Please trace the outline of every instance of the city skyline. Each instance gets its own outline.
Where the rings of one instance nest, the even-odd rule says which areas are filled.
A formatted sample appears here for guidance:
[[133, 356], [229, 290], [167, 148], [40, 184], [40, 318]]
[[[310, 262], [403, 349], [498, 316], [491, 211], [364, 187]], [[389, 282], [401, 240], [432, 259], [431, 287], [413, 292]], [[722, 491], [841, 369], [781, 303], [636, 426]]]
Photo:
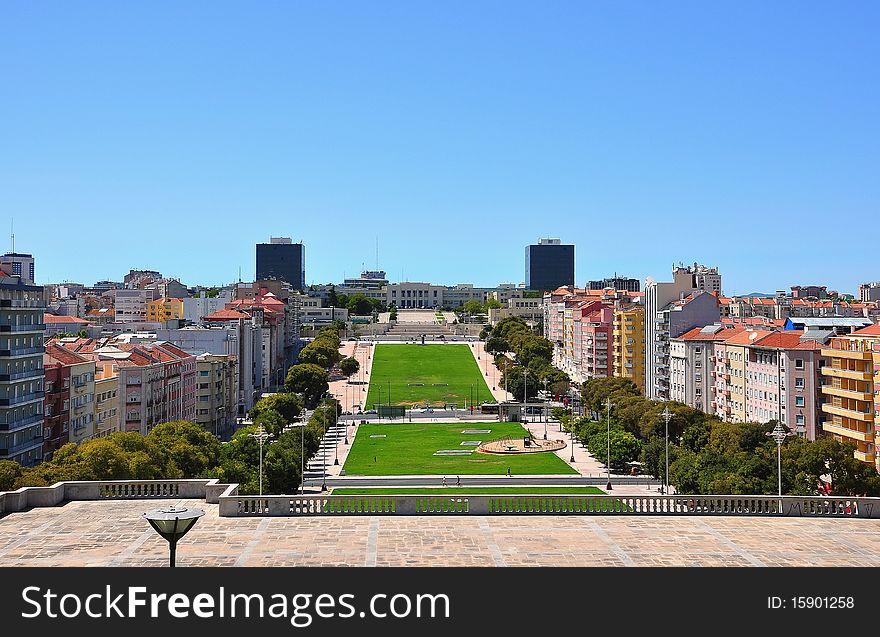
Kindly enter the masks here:
[[[549, 9], [505, 5], [502, 19], [492, 5], [341, 7], [280, 6], [256, 10], [231, 4], [209, 14], [196, 7], [21, 5], [5, 8], [0, 43], [9, 99], [1, 105], [0, 202], [4, 220], [15, 220], [16, 248], [37, 256], [37, 282], [117, 278], [130, 268], [154, 268], [187, 282], [217, 284], [254, 277], [254, 244], [279, 234], [307, 244], [307, 282], [339, 281], [375, 267], [375, 239], [379, 239], [379, 265], [392, 279], [487, 285], [523, 280], [523, 247], [547, 235], [577, 245], [576, 283], [614, 274], [664, 280], [674, 262], [717, 264], [728, 294], [771, 291], [812, 282], [852, 294], [862, 281], [880, 279], [864, 249], [839, 250], [832, 260], [820, 258], [829, 234], [850, 235], [876, 218], [878, 123], [874, 113], [880, 86], [867, 80], [880, 46], [872, 32], [880, 7], [858, 2], [841, 11], [818, 3], [741, 3], [723, 8], [699, 4], [611, 6], [559, 2]], [[90, 258], [73, 257], [94, 236]]]

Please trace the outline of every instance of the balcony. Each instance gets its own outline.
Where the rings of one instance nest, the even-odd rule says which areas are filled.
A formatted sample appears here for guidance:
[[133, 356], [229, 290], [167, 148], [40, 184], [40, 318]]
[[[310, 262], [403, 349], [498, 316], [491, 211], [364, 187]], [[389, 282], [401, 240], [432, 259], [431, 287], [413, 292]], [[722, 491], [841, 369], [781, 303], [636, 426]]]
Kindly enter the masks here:
[[873, 379], [873, 371], [860, 371], [839, 369], [825, 366], [821, 368], [821, 373], [826, 376], [856, 380], [868, 381]]
[[0, 333], [6, 333], [13, 332], [11, 333], [32, 332], [44, 332], [46, 328], [45, 324], [39, 323], [40, 324], [18, 325], [14, 325], [0, 324]]
[[862, 392], [838, 388], [826, 385], [822, 387], [822, 393], [828, 395], [835, 396], [869, 402], [873, 401], [873, 394], [869, 392]]
[[0, 422], [0, 431], [9, 432], [18, 430], [34, 424], [42, 423], [44, 418], [43, 414], [36, 414], [11, 422]]
[[37, 368], [35, 369], [11, 373], [0, 373], [0, 382], [8, 382], [43, 377], [44, 373], [44, 368]]
[[37, 347], [33, 347], [9, 349], [0, 349], [0, 357], [11, 357], [31, 355], [44, 353], [44, 346], [39, 346]]
[[0, 406], [13, 406], [44, 399], [45, 391], [37, 391], [31, 393], [22, 395], [17, 397], [8, 397], [0, 398]]
[[854, 457], [859, 460], [863, 462], [870, 463], [874, 463], [875, 459], [875, 455], [873, 452], [869, 453], [856, 450], [854, 453]]
[[32, 449], [41, 447], [43, 443], [43, 439], [41, 435], [25, 442], [6, 449], [0, 448], [0, 458], [8, 458], [18, 454], [23, 453]]
[[0, 309], [45, 309], [45, 305], [42, 300], [14, 299], [0, 299]]
[[823, 412], [847, 418], [864, 422], [874, 422], [874, 416], [873, 412], [862, 412], [832, 405], [826, 404], [822, 404], [822, 410]]
[[821, 349], [821, 355], [830, 358], [843, 358], [853, 360], [861, 360], [868, 361], [872, 360], [872, 352], [870, 351], [844, 350], [830, 349]]
[[865, 442], [874, 442], [874, 436], [873, 432], [861, 432], [828, 422], [824, 422], [822, 425], [822, 429], [827, 432], [847, 438]]

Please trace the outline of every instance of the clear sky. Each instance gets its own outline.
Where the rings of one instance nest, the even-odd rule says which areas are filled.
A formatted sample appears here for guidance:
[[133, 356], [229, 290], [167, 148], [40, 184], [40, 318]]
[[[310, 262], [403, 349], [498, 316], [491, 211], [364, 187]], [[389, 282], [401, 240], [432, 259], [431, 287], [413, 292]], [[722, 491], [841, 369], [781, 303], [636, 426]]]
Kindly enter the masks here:
[[546, 235], [577, 244], [577, 283], [615, 273], [669, 280], [671, 263], [698, 261], [721, 267], [726, 293], [744, 293], [818, 282], [846, 292], [880, 276], [877, 253], [880, 188], [880, 2], [722, 2], [500, 1], [386, 2], [211, 2], [4, 2], [0, 12], [0, 236], [14, 216], [17, 249], [37, 255], [37, 282], [119, 280], [131, 268], [157, 269], [189, 283], [219, 284], [254, 275], [254, 244], [275, 235], [305, 242], [308, 282], [334, 282], [376, 265], [375, 242], [379, 237], [379, 265], [394, 279], [490, 285], [524, 279], [524, 246]]

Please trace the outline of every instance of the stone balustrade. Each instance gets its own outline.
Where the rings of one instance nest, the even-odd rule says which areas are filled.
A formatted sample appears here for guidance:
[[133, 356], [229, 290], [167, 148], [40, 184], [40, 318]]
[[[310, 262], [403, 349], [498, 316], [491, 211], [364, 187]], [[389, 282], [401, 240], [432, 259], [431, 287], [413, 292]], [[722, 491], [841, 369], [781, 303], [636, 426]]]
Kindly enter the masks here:
[[485, 495], [461, 496], [417, 495], [334, 496], [330, 495], [238, 495], [238, 484], [223, 484], [215, 479], [170, 480], [78, 481], [60, 482], [48, 487], [27, 487], [9, 492], [0, 492], [0, 515], [35, 507], [54, 506], [70, 500], [148, 499], [203, 499], [210, 504], [219, 504], [220, 517], [308, 516], [341, 515], [671, 515], [848, 518], [880, 518], [880, 498], [849, 498], [813, 496], [661, 495]]
[[427, 495], [326, 496], [246, 496], [231, 495], [220, 497], [220, 517], [353, 515], [683, 515], [736, 516], [880, 518], [880, 498], [846, 498], [791, 496], [733, 496], [727, 495], [705, 496], [660, 495], [636, 496], [588, 495], [493, 495], [444, 497]]
[[84, 500], [131, 499], [205, 499], [207, 503], [218, 503], [221, 496], [230, 497], [237, 495], [238, 485], [221, 484], [217, 479], [184, 479], [182, 480], [133, 480], [111, 481], [71, 481], [61, 482], [45, 487], [25, 487], [11, 492], [0, 492], [0, 514], [13, 512], [35, 507], [54, 506], [66, 501]]

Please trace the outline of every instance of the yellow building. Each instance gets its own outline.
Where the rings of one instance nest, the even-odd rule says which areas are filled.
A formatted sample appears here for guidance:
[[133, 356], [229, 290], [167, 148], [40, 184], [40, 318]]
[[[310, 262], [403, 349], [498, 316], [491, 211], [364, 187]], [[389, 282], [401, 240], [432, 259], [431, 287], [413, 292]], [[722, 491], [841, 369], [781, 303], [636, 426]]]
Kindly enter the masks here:
[[830, 365], [822, 368], [823, 383], [822, 387], [823, 401], [822, 410], [825, 415], [823, 430], [836, 439], [855, 443], [857, 447], [854, 455], [857, 459], [874, 465], [880, 472], [880, 464], [876, 450], [876, 423], [880, 424], [878, 413], [880, 406], [880, 325], [872, 325], [848, 335], [832, 338], [830, 343], [831, 347], [822, 350], [822, 355], [830, 360]]
[[616, 308], [614, 312], [612, 337], [613, 345], [613, 373], [615, 377], [627, 378], [636, 383], [643, 395], [645, 390], [644, 384], [645, 380], [644, 339], [645, 332], [644, 325], [644, 307], [632, 307], [630, 308]]
[[173, 320], [182, 319], [184, 315], [184, 307], [183, 300], [179, 298], [165, 297], [146, 303], [146, 318], [147, 322], [163, 322], [169, 320]]
[[101, 437], [119, 431], [119, 409], [118, 386], [119, 378], [117, 364], [106, 361], [98, 361], [95, 379], [95, 437]]

